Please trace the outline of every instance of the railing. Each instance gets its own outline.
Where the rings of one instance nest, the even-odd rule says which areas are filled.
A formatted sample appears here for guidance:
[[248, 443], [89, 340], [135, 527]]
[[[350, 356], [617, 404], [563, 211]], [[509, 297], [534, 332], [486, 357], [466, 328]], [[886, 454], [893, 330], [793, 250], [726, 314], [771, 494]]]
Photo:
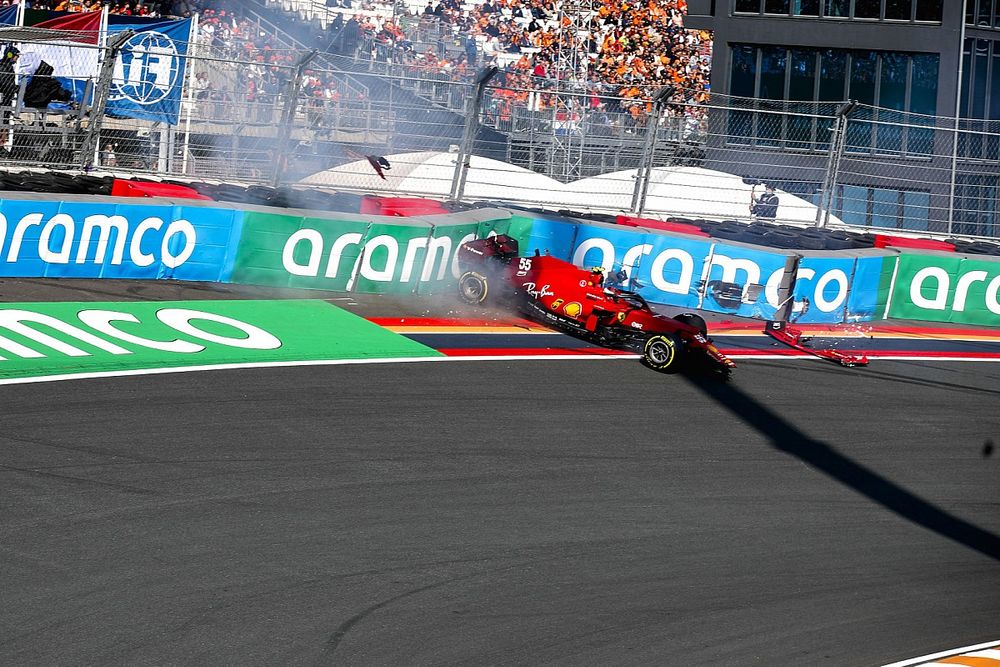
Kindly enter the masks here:
[[[661, 215], [708, 217], [711, 201], [761, 181], [777, 185], [782, 202], [778, 217], [795, 207], [813, 212], [798, 222], [988, 237], [1000, 237], [1000, 123], [927, 116], [845, 103], [795, 103], [715, 96], [702, 100], [684, 90], [655, 102], [649, 91], [627, 99], [605, 90], [563, 90], [559, 82], [537, 80], [532, 88], [509, 88], [500, 77], [486, 85], [473, 117], [471, 152], [551, 177], [570, 189], [577, 179], [616, 172], [604, 183], [618, 194], [642, 194], [657, 186], [658, 168], [697, 167], [706, 187], [678, 197]], [[464, 78], [391, 62], [385, 73], [368, 75], [385, 90], [382, 96], [342, 87], [343, 73], [313, 61], [297, 76], [293, 65], [267, 65], [267, 85], [250, 87], [263, 69], [259, 61], [240, 59], [235, 51], [201, 45], [186, 60], [189, 80], [177, 125], [124, 118], [95, 118], [86, 105], [58, 109], [29, 107], [22, 89], [0, 111], [0, 162], [4, 167], [105, 168], [128, 172], [266, 183], [290, 183], [332, 168], [360, 164], [357, 181], [338, 181], [336, 187], [369, 189], [371, 169], [363, 157], [462, 150], [469, 101], [475, 89], [471, 72]], [[420, 178], [441, 180], [440, 192], [450, 193], [452, 176], [439, 170], [434, 176], [420, 170]], [[507, 197], [532, 205], [546, 198], [523, 188]], [[399, 156], [391, 175], [418, 171]], [[289, 50], [285, 62], [300, 59], [301, 50]], [[498, 182], [509, 178], [506, 172], [497, 171]], [[419, 95], [398, 95], [401, 88]], [[98, 147], [86, 156], [84, 146]]]

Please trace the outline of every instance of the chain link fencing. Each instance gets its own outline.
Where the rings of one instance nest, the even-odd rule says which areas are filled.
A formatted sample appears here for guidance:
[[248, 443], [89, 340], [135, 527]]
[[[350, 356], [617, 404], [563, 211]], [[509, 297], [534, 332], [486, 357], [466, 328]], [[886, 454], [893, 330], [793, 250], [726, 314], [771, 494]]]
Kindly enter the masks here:
[[[407, 180], [406, 193], [448, 196], [466, 151], [473, 156], [470, 165], [503, 190], [505, 202], [573, 209], [574, 200], [593, 210], [636, 212], [644, 200], [647, 213], [659, 216], [749, 219], [750, 199], [767, 183], [779, 188], [779, 221], [997, 238], [997, 202], [1000, 186], [1000, 122], [957, 120], [841, 102], [794, 102], [739, 98], [679, 89], [657, 100], [656, 92], [636, 86], [633, 94], [622, 96], [620, 88], [533, 78], [529, 87], [512, 85], [502, 71], [485, 86], [481, 103], [475, 106], [474, 72], [434, 70], [387, 55], [370, 60], [328, 53], [310, 54], [291, 42], [263, 56], [249, 42], [215, 43], [199, 40], [189, 49], [179, 122], [175, 125], [107, 116], [96, 118], [89, 104], [102, 82], [90, 80], [82, 103], [54, 108], [32, 94], [47, 79], [43, 74], [5, 86], [0, 124], [0, 152], [5, 168], [106, 169], [128, 173], [256, 183], [308, 184], [362, 192], [391, 190]], [[383, 181], [367, 158], [393, 155]], [[675, 175], [687, 169], [686, 189], [667, 198], [662, 188], [679, 185]], [[462, 194], [470, 198], [486, 197], [473, 180]], [[472, 144], [462, 146], [471, 107]], [[549, 177], [531, 184], [526, 172]], [[722, 199], [739, 203], [727, 209], [716, 206]]]

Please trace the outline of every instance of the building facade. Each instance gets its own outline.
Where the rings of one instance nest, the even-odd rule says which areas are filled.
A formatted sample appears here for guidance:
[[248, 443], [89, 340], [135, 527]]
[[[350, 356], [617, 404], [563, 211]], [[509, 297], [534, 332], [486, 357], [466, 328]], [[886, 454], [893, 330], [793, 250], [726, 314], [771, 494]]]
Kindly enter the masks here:
[[[829, 197], [831, 212], [851, 224], [994, 237], [1000, 235], [996, 201], [1000, 186], [1000, 0], [942, 1], [938, 0], [689, 0], [686, 27], [713, 30], [712, 99], [724, 99], [727, 111], [713, 115], [707, 166], [766, 181], [820, 203], [827, 173], [831, 171], [830, 144], [836, 111], [844, 112], [843, 149]], [[848, 99], [858, 104], [845, 108]]]

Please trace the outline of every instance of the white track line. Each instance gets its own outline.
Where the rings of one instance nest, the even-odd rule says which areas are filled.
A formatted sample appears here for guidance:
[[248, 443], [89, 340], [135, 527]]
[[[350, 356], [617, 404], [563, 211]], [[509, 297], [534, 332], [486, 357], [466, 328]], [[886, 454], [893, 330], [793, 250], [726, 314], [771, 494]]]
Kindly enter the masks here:
[[939, 658], [951, 657], [979, 650], [993, 648], [1000, 645], [1000, 641], [992, 641], [970, 646], [950, 650], [909, 659], [881, 666], [883, 667], [910, 667], [916, 665], [927, 664]]
[[[489, 356], [484, 355], [396, 358], [374, 358], [322, 360], [257, 362], [156, 368], [74, 373], [16, 378], [0, 379], [0, 385], [11, 385], [74, 380], [184, 373], [209, 371], [293, 367], [432, 362], [485, 361], [500, 362], [506, 361], [617, 360], [638, 360], [641, 355], [629, 354], [609, 355], [573, 354]], [[821, 362], [826, 360], [809, 355], [794, 356], [786, 355], [752, 355], [730, 354], [730, 358], [740, 360], [773, 360]], [[927, 361], [996, 362], [1000, 359], [920, 357], [892, 356], [874, 357], [870, 359], [909, 361]]]

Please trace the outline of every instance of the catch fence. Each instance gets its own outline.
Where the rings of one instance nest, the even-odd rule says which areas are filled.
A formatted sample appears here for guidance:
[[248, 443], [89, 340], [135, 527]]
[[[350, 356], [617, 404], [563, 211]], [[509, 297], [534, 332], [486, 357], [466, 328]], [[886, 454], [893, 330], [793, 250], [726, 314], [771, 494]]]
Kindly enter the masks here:
[[[660, 216], [749, 219], [749, 197], [772, 183], [780, 191], [779, 221], [997, 238], [997, 202], [1000, 186], [1000, 124], [930, 116], [843, 102], [811, 103], [738, 98], [682, 90], [622, 96], [619, 89], [536, 78], [527, 88], [510, 84], [502, 71], [485, 83], [477, 101], [476, 72], [433, 71], [413, 63], [349, 59], [353, 69], [335, 54], [312, 54], [291, 43], [269, 52], [267, 61], [245, 45], [196, 40], [182, 60], [187, 67], [177, 124], [98, 114], [92, 106], [98, 92], [120, 84], [120, 68], [106, 81], [91, 79], [81, 103], [52, 108], [31, 95], [45, 77], [19, 81], [4, 99], [0, 137], [0, 156], [6, 168], [90, 169], [267, 184], [308, 183], [342, 190], [371, 191], [380, 183], [365, 156], [393, 156], [390, 185], [406, 181], [412, 193], [487, 199], [475, 178], [504, 186], [502, 200], [523, 205], [643, 213]], [[467, 163], [479, 174], [458, 190]], [[525, 171], [550, 177], [529, 185]]]

